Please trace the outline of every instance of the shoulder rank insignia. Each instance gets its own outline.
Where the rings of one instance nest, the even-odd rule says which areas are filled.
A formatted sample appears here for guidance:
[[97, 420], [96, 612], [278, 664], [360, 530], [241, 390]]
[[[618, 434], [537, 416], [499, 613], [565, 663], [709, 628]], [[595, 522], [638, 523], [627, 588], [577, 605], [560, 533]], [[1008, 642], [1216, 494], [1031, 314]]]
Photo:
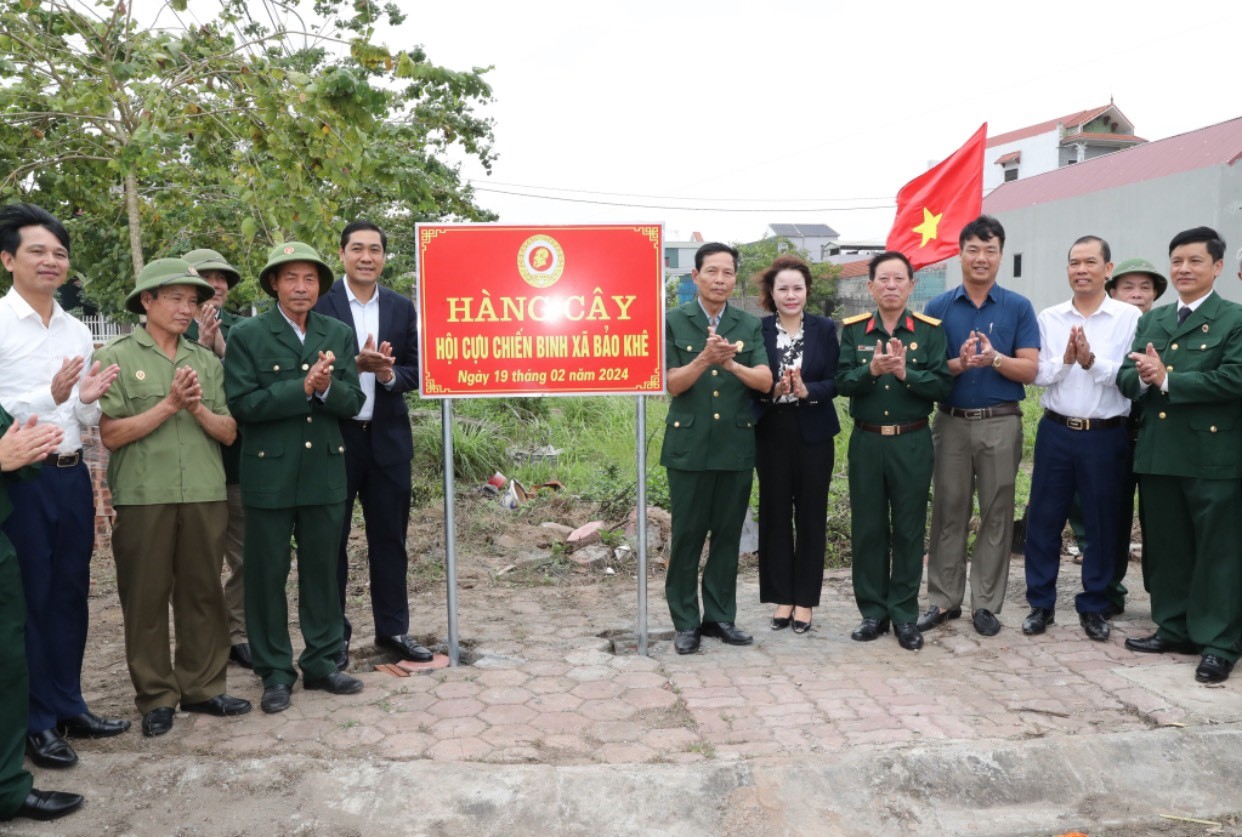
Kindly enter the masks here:
[[922, 313], [913, 313], [914, 317], [933, 326], [940, 326], [942, 321], [941, 320]]
[[842, 325], [852, 325], [856, 323], [862, 322], [869, 318], [872, 315], [869, 313], [864, 313], [842, 319]]

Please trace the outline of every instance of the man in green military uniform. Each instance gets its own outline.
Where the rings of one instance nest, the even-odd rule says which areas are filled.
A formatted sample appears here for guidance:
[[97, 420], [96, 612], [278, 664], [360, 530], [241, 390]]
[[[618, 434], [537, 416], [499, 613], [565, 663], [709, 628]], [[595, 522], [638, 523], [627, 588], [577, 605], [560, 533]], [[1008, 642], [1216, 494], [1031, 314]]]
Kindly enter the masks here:
[[[25, 604], [16, 554], [7, 536], [0, 530], [0, 821], [21, 817], [43, 820], [55, 819], [77, 810], [83, 803], [82, 795], [53, 791], [40, 791], [33, 788], [33, 777], [23, 767], [28, 709], [28, 675], [25, 656]], [[17, 423], [0, 406], [0, 470], [8, 481], [19, 470], [41, 461], [54, 453], [64, 434], [53, 424], [36, 425], [34, 417], [25, 425]], [[6, 485], [0, 480], [0, 524], [11, 512]]]
[[291, 687], [298, 680], [292, 658], [285, 587], [290, 568], [290, 536], [298, 543], [299, 614], [305, 649], [299, 659], [305, 687], [347, 695], [362, 690], [362, 682], [337, 670], [335, 658], [342, 642], [342, 612], [337, 590], [336, 562], [345, 511], [346, 477], [339, 420], [356, 416], [364, 401], [354, 360], [355, 335], [348, 325], [310, 310], [333, 283], [333, 273], [308, 244], [292, 242], [273, 247], [258, 282], [264, 291], [278, 301], [272, 309], [236, 326], [231, 332], [225, 367], [225, 384], [230, 409], [242, 428], [241, 484], [245, 509], [245, 609], [254, 669], [265, 685], [260, 708], [271, 714], [289, 707]]
[[[117, 517], [112, 541], [125, 629], [126, 656], [145, 736], [163, 735], [172, 728], [178, 702], [184, 711], [229, 716], [250, 712], [250, 702], [225, 694], [228, 645], [227, 618], [219, 582], [220, 562], [227, 512], [220, 445], [233, 442], [237, 425], [226, 409], [222, 368], [209, 349], [182, 337], [200, 304], [214, 292], [188, 261], [160, 258], [145, 265], [125, 303], [130, 312], [146, 314], [146, 325], [114, 340], [96, 355], [121, 369], [116, 381], [101, 400], [100, 438], [110, 453], [107, 476]], [[170, 601], [176, 630], [176, 666], [169, 651], [168, 616]]]
[[[230, 444], [220, 446], [225, 472], [228, 509], [228, 521], [222, 557], [230, 572], [223, 589], [229, 617], [230, 643], [229, 658], [246, 669], [253, 667], [245, 626], [243, 556], [244, 526], [245, 519], [240, 486], [240, 458], [241, 444], [239, 439]], [[193, 265], [201, 278], [214, 288], [214, 296], [201, 305], [198, 315], [186, 332], [187, 337], [209, 347], [221, 361], [225, 357], [228, 336], [232, 327], [245, 319], [225, 309], [228, 294], [241, 280], [241, 273], [216, 251], [209, 249], [196, 249], [185, 254], [182, 258]]]
[[1141, 317], [1130, 355], [1118, 375], [1118, 389], [1143, 405], [1133, 469], [1139, 475], [1145, 546], [1143, 559], [1146, 578], [1150, 584], [1152, 617], [1158, 628], [1152, 636], [1126, 639], [1126, 647], [1137, 652], [1202, 654], [1195, 676], [1199, 682], [1220, 682], [1227, 679], [1238, 656], [1242, 625], [1242, 556], [1235, 546], [1242, 541], [1242, 344], [1242, 308], [1214, 292], [1214, 282], [1223, 269], [1224, 242], [1213, 229], [1201, 226], [1178, 234], [1170, 243], [1170, 278], [1179, 301], [1156, 308]]
[[841, 355], [836, 377], [837, 391], [850, 397], [850, 412], [855, 422], [848, 453], [851, 508], [852, 575], [855, 598], [864, 620], [850, 637], [857, 641], [873, 641], [892, 624], [900, 645], [907, 650], [920, 650], [924, 640], [916, 625], [928, 498], [934, 463], [933, 443], [927, 420], [935, 402], [948, 397], [954, 382], [947, 364], [946, 339], [937, 319], [906, 309], [915, 285], [911, 264], [902, 253], [891, 251], [874, 256], [869, 265], [868, 289], [878, 310], [843, 320]]
[[[759, 319], [727, 303], [737, 282], [738, 251], [721, 243], [707, 243], [697, 250], [692, 275], [699, 292], [696, 299], [669, 312], [666, 317], [667, 387], [671, 397], [661, 458], [668, 474], [672, 519], [672, 544], [666, 579], [666, 596], [676, 632], [674, 647], [680, 655], [698, 651], [701, 635], [714, 636], [729, 644], [750, 644], [753, 637], [736, 627], [736, 580], [740, 538], [752, 482], [755, 446], [750, 390], [767, 393], [773, 385]], [[703, 610], [701, 620], [697, 590], [700, 553], [710, 532], [711, 544], [702, 579]]]

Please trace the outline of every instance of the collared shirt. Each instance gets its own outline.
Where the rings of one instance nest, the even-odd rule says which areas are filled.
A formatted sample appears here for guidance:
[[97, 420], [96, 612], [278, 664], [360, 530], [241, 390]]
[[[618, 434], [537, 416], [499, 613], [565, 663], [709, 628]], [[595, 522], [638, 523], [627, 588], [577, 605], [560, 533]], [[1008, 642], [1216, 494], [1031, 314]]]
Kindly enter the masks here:
[[[365, 344], [369, 336], [375, 337], [378, 346], [380, 294], [378, 286], [374, 287], [371, 299], [363, 303], [354, 293], [347, 278], [343, 283], [353, 320], [353, 324], [359, 352]], [[369, 421], [373, 416], [375, 399], [376, 373], [359, 371], [359, 382], [366, 399], [361, 410], [355, 419], [359, 421]]]
[[[1112, 418], [1129, 414], [1130, 402], [1116, 387], [1117, 373], [1130, 349], [1141, 313], [1137, 307], [1105, 296], [1099, 308], [1086, 318], [1074, 306], [1072, 300], [1044, 309], [1038, 316], [1041, 347], [1035, 386], [1046, 387], [1040, 403], [1044, 408], [1065, 416], [1081, 418]], [[1088, 371], [1078, 363], [1064, 364], [1063, 358], [1072, 325], [1083, 328], [1095, 360]]]
[[281, 306], [277, 304], [277, 309], [281, 315], [291, 327], [301, 343], [305, 344], [306, 332], [304, 327], [300, 326], [288, 316]]
[[[219, 445], [186, 410], [180, 410], [149, 434], [110, 453], [107, 477], [114, 505], [146, 505], [222, 501], [226, 499], [225, 476]], [[197, 372], [204, 406], [216, 415], [228, 415], [223, 382], [223, 367], [211, 350], [183, 337], [179, 338], [175, 360], [168, 357], [155, 343], [145, 328], [137, 328], [130, 334], [113, 340], [97, 354], [101, 361], [120, 365], [118, 377], [100, 400], [103, 413], [112, 418], [125, 418], [147, 412], [169, 394], [175, 369], [188, 365]]]
[[718, 326], [721, 318], [723, 316], [728, 303], [723, 304], [718, 314], [712, 315], [703, 304], [701, 296], [696, 296], [696, 301], [706, 317], [710, 328], [714, 328]]
[[[947, 355], [950, 360], [956, 358], [972, 330], [985, 335], [997, 352], [1013, 358], [1019, 349], [1040, 349], [1039, 327], [1032, 305], [1024, 296], [994, 284], [981, 306], [976, 306], [961, 285], [934, 298], [925, 306], [925, 313], [942, 321], [945, 330]], [[952, 393], [942, 404], [952, 407], [971, 409], [1009, 402], [1020, 402], [1025, 396], [1024, 384], [1007, 379], [992, 367], [965, 370], [955, 378]]]
[[62, 429], [64, 436], [56, 452], [71, 453], [82, 448], [81, 428], [98, 425], [100, 413], [99, 403], [84, 404], [79, 400], [78, 385], [74, 385], [68, 398], [60, 405], [55, 404], [51, 390], [51, 382], [66, 357], [83, 357], [83, 377], [90, 371], [94, 346], [89, 329], [53, 302], [53, 315], [46, 326], [38, 314], [13, 287], [0, 301], [0, 403], [16, 421], [24, 422], [36, 415], [39, 423], [51, 423]]
[[[778, 316], [775, 321], [776, 331], [776, 343], [780, 360], [778, 370], [778, 383], [790, 369], [801, 369], [804, 350], [804, 337], [803, 320], [800, 321], [797, 331], [792, 334], [786, 331]], [[791, 392], [776, 399], [774, 403], [796, 403], [800, 400]]]

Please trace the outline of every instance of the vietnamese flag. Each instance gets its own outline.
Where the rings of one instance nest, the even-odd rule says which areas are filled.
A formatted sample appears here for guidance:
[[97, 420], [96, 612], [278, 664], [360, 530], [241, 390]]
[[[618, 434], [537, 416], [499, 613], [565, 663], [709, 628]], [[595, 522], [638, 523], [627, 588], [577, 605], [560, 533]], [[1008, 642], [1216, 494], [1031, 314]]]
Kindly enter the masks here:
[[987, 127], [985, 122], [966, 143], [949, 157], [902, 187], [898, 194], [896, 218], [887, 239], [887, 249], [901, 252], [909, 258], [915, 270], [957, 254], [959, 250], [958, 238], [963, 227], [982, 213], [983, 164]]

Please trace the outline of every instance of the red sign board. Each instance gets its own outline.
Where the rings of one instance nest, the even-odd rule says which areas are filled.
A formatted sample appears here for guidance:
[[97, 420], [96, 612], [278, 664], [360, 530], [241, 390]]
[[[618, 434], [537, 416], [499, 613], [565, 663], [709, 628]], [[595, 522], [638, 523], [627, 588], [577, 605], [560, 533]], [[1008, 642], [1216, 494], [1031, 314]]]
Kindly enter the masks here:
[[425, 397], [633, 394], [661, 394], [665, 388], [663, 339], [664, 287], [662, 226], [658, 225], [548, 226], [521, 227], [484, 224], [417, 224], [418, 246], [418, 309], [420, 325], [420, 393]]

